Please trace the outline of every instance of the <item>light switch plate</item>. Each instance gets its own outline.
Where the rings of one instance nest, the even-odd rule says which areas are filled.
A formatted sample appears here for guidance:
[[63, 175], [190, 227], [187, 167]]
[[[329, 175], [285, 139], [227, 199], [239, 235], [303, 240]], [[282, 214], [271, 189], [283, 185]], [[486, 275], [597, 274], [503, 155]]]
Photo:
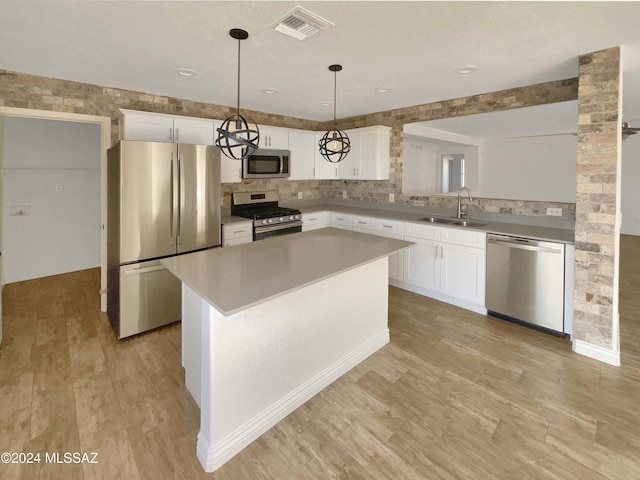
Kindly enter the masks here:
[[342, 197], [343, 199], [347, 199], [348, 198], [347, 195], [347, 191], [343, 191], [342, 193]]
[[298, 192], [297, 197], [297, 198], [301, 200], [302, 198], [303, 200], [303, 192]]
[[551, 216], [562, 216], [562, 208], [553, 208], [549, 207], [547, 208], [546, 209], [546, 215]]
[[389, 193], [389, 202], [395, 202], [395, 194], [393, 193]]

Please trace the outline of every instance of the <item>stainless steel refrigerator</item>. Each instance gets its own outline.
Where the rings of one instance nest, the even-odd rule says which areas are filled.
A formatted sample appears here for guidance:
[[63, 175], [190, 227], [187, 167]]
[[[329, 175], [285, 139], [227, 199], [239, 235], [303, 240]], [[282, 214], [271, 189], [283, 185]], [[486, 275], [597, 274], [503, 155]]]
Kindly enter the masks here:
[[179, 320], [181, 316], [181, 286], [179, 280], [163, 267], [159, 259], [220, 246], [220, 149], [211, 146], [128, 141], [123, 141], [108, 151], [107, 294], [107, 312], [118, 338], [123, 338]]

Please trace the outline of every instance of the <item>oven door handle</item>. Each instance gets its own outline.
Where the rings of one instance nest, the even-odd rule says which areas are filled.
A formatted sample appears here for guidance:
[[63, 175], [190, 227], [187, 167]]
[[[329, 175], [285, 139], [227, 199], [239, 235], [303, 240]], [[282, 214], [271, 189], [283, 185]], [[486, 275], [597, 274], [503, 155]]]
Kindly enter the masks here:
[[270, 232], [279, 230], [302, 226], [302, 221], [289, 222], [289, 223], [266, 226], [255, 227], [255, 233], [257, 234], [266, 232]]

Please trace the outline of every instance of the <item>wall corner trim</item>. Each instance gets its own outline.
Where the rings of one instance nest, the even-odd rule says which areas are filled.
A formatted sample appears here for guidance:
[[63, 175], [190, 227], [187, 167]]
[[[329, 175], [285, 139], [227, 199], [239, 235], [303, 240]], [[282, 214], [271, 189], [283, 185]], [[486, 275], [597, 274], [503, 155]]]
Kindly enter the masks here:
[[575, 352], [614, 366], [620, 366], [620, 352], [608, 349], [577, 339], [572, 341], [572, 350]]

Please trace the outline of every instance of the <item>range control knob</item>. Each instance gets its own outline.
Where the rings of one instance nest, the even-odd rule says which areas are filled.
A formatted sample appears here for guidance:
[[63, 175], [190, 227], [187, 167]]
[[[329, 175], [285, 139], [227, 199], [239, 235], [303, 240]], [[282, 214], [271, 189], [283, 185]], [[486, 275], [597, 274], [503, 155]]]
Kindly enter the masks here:
[[269, 218], [267, 222], [269, 223], [273, 223], [274, 219], [273, 218]]
[[284, 222], [285, 220], [285, 218], [283, 217], [279, 217], [278, 220], [280, 222]]
[[294, 220], [296, 219], [294, 215], [290, 215], [292, 216], [289, 216], [289, 220]]
[[269, 222], [265, 219], [264, 219], [260, 222], [263, 224], [267, 224]]

